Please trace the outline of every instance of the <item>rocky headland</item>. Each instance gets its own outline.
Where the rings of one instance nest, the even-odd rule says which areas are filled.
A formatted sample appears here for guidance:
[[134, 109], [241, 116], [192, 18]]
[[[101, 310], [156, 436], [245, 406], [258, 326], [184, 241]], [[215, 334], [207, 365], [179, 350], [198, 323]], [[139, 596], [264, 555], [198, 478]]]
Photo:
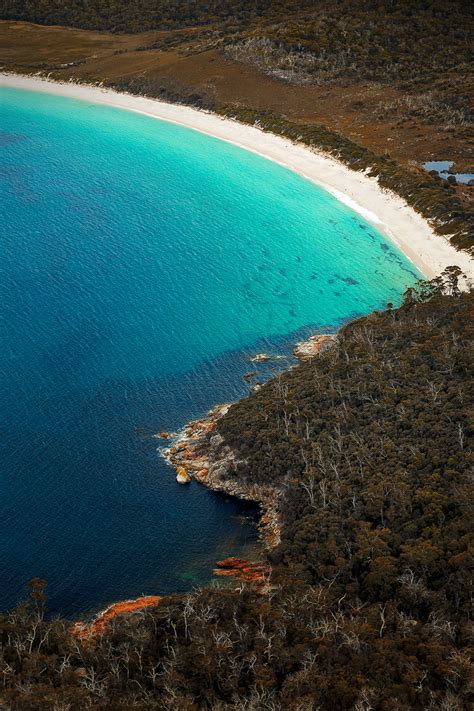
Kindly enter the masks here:
[[[160, 449], [162, 456], [175, 468], [177, 483], [184, 484], [196, 480], [213, 490], [223, 492], [241, 499], [255, 502], [260, 505], [262, 513], [259, 523], [259, 534], [265, 546], [270, 550], [280, 542], [280, 526], [279, 499], [283, 491], [275, 486], [265, 486], [247, 483], [237, 475], [238, 464], [245, 464], [226, 443], [218, 430], [219, 420], [226, 415], [232, 405], [225, 403], [216, 405], [204, 417], [190, 421], [178, 434], [159, 433], [163, 439], [169, 440], [170, 446]], [[336, 334], [312, 335], [308, 340], [302, 341], [295, 345], [293, 355], [301, 361], [309, 360], [325, 352], [336, 343]], [[255, 358], [263, 363], [267, 358], [266, 354], [259, 354]], [[218, 575], [231, 575], [221, 571]]]
[[276, 546], [280, 539], [280, 528], [278, 506], [279, 490], [271, 486], [266, 487], [247, 484], [235, 476], [239, 462], [234, 451], [226, 445], [223, 438], [217, 430], [218, 422], [229, 410], [231, 404], [218, 404], [205, 417], [189, 422], [172, 442], [171, 446], [161, 450], [162, 456], [176, 469], [179, 479], [184, 481], [186, 476], [197, 481], [213, 490], [223, 492], [241, 499], [255, 502], [260, 505], [262, 512], [259, 524], [259, 531], [262, 539], [268, 548]]

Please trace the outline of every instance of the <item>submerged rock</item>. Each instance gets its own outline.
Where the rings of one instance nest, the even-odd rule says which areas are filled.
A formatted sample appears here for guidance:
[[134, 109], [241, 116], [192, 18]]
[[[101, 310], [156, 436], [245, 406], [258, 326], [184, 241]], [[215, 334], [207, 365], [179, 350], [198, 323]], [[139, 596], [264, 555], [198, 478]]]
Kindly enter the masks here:
[[249, 358], [250, 362], [263, 363], [273, 360], [281, 360], [286, 359], [286, 355], [275, 355], [264, 353], [257, 353], [257, 354]]

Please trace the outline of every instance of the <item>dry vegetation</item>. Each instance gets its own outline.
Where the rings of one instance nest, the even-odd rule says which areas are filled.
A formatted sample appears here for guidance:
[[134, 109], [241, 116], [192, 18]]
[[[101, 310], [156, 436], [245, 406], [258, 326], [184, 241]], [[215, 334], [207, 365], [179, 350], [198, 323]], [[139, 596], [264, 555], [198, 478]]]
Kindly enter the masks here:
[[400, 120], [420, 119], [430, 123], [438, 123], [444, 126], [447, 131], [458, 127], [465, 128], [474, 126], [474, 114], [469, 105], [465, 104], [456, 97], [450, 97], [444, 98], [442, 94], [433, 91], [429, 91], [421, 94], [408, 94], [389, 101], [381, 102], [374, 107], [374, 114], [379, 120], [394, 117]]
[[353, 61], [350, 49], [343, 49], [337, 53], [330, 53], [323, 49], [317, 54], [297, 48], [288, 48], [283, 44], [272, 41], [266, 37], [251, 37], [230, 44], [224, 48], [225, 55], [237, 61], [256, 66], [270, 76], [298, 85], [305, 84], [325, 84], [347, 76], [353, 66]]

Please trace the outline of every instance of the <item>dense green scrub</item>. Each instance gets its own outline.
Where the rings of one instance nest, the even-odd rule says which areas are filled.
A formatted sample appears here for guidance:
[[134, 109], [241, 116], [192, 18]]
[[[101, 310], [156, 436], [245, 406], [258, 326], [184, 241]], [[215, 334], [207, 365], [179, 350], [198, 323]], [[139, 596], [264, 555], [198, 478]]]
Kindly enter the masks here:
[[458, 293], [455, 269], [439, 280], [407, 292], [403, 307], [375, 313], [344, 326], [335, 349], [276, 378], [229, 410], [218, 426], [221, 435], [243, 461], [234, 475], [258, 486], [270, 483], [281, 489], [282, 541], [268, 556], [273, 566], [271, 594], [262, 597], [250, 589], [228, 590], [205, 589], [166, 599], [160, 606], [138, 617], [119, 620], [91, 644], [78, 643], [62, 620], [44, 621], [43, 585], [37, 580], [27, 603], [0, 618], [4, 685], [0, 697], [7, 709], [207, 709], [357, 709], [398, 710], [410, 708], [455, 711], [469, 708], [469, 639], [472, 550], [472, 421], [468, 420], [471, 398], [473, 293]]

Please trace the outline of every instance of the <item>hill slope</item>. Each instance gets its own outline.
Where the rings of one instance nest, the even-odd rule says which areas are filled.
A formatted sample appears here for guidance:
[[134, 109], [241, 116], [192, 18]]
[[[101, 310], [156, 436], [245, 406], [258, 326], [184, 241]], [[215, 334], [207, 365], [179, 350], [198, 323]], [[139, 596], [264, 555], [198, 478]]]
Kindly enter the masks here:
[[228, 475], [258, 486], [272, 484], [282, 488], [282, 541], [268, 556], [273, 568], [271, 593], [263, 596], [250, 588], [194, 591], [187, 595], [171, 597], [139, 616], [119, 619], [92, 643], [71, 637], [66, 622], [43, 620], [43, 587], [37, 581], [26, 604], [0, 618], [5, 686], [0, 697], [7, 709], [184, 709], [249, 709], [341, 709], [393, 711], [407, 708], [458, 711], [469, 708], [472, 539], [472, 422], [468, 416], [472, 396], [472, 332], [474, 295], [457, 292], [455, 272], [444, 274], [446, 296], [440, 292], [440, 281], [408, 291], [404, 307], [373, 314], [343, 328], [336, 348], [268, 383], [257, 393], [231, 407], [218, 425], [223, 447], [231, 448], [243, 463]]

